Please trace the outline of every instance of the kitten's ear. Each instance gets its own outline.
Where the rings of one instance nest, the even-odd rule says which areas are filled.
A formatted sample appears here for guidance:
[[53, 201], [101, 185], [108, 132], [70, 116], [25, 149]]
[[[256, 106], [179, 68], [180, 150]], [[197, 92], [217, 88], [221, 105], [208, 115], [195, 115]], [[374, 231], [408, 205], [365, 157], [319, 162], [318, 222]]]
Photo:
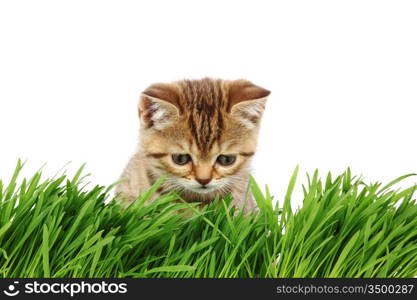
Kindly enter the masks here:
[[153, 128], [159, 130], [161, 130], [171, 125], [177, 121], [179, 117], [179, 110], [177, 106], [178, 100], [178, 94], [172, 85], [159, 83], [161, 84], [153, 84], [141, 94], [138, 107], [140, 119], [145, 128]]
[[270, 92], [262, 87], [255, 85], [249, 81], [243, 80], [237, 80], [232, 82], [229, 88], [230, 114], [235, 117], [240, 119], [245, 126], [251, 129], [256, 127], [258, 125], [263, 113], [265, 106], [266, 100]]

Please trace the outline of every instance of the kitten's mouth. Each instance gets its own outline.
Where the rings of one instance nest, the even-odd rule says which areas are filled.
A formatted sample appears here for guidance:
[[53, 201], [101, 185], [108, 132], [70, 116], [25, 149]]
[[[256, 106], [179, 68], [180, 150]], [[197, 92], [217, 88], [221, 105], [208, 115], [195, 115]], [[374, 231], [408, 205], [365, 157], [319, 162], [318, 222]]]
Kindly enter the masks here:
[[217, 189], [213, 187], [201, 186], [200, 187], [189, 189], [192, 191], [196, 193], [203, 194], [205, 194], [213, 192]]

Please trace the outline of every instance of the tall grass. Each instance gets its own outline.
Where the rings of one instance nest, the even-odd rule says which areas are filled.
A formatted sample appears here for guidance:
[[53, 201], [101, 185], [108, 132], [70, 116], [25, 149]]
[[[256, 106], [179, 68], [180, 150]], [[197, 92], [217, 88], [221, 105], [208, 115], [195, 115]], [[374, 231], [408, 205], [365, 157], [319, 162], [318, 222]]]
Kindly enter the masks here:
[[[72, 179], [65, 176], [43, 180], [39, 171], [31, 179], [16, 180], [23, 165], [19, 162], [8, 186], [0, 182], [0, 277], [372, 277], [415, 277], [417, 273], [417, 206], [413, 196], [415, 187], [399, 190], [392, 190], [394, 184], [411, 175], [403, 176], [384, 186], [379, 183], [367, 184], [352, 176], [349, 170], [334, 179], [329, 174], [323, 182], [316, 171], [303, 188], [304, 198], [302, 207], [294, 212], [291, 207], [291, 195], [296, 183], [297, 169], [292, 175], [282, 208], [274, 205], [267, 189], [264, 194], [253, 179], [250, 183], [252, 192], [260, 209], [257, 213], [246, 215], [229, 206], [231, 198], [227, 197], [203, 208], [182, 202], [175, 192], [163, 195], [148, 205], [143, 205], [159, 186], [161, 180], [126, 210], [121, 209], [113, 199], [105, 205], [111, 187], [96, 186], [91, 188], [83, 183], [82, 167]], [[190, 217], [189, 210], [195, 211]]]

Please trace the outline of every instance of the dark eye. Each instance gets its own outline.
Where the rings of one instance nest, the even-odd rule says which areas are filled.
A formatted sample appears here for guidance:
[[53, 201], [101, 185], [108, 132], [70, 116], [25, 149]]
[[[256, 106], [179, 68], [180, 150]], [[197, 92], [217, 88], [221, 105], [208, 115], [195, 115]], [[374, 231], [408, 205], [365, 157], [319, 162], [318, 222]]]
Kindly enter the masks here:
[[179, 165], [184, 165], [191, 161], [191, 159], [190, 155], [186, 154], [173, 154], [172, 157], [173, 162]]
[[236, 155], [219, 155], [217, 158], [217, 163], [221, 164], [219, 165], [227, 166], [232, 165], [236, 160]]

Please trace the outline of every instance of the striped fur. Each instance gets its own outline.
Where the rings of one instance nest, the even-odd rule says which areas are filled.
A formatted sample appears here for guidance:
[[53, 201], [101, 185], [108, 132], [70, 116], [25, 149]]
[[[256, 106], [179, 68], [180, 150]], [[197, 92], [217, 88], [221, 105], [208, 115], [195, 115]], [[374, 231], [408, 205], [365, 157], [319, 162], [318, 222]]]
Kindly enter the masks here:
[[[245, 80], [225, 80], [205, 78], [200, 80], [184, 80], [171, 83], [160, 83], [151, 85], [142, 94], [139, 103], [139, 113], [141, 125], [138, 151], [130, 160], [122, 175], [127, 181], [119, 185], [117, 190], [124, 196], [120, 198], [126, 205], [134, 201], [137, 195], [149, 188], [159, 176], [165, 174], [169, 176], [160, 190], [165, 192], [171, 189], [177, 189], [186, 201], [211, 202], [217, 195], [222, 196], [228, 193], [232, 193], [235, 205], [239, 207], [253, 207], [253, 202], [246, 203], [245, 193], [248, 181], [250, 161], [256, 150], [258, 130], [268, 91]], [[229, 166], [221, 165], [215, 160], [221, 155], [236, 155], [236, 162]], [[192, 160], [185, 165], [174, 164], [172, 154], [189, 154]], [[204, 188], [199, 182], [211, 180]]]

